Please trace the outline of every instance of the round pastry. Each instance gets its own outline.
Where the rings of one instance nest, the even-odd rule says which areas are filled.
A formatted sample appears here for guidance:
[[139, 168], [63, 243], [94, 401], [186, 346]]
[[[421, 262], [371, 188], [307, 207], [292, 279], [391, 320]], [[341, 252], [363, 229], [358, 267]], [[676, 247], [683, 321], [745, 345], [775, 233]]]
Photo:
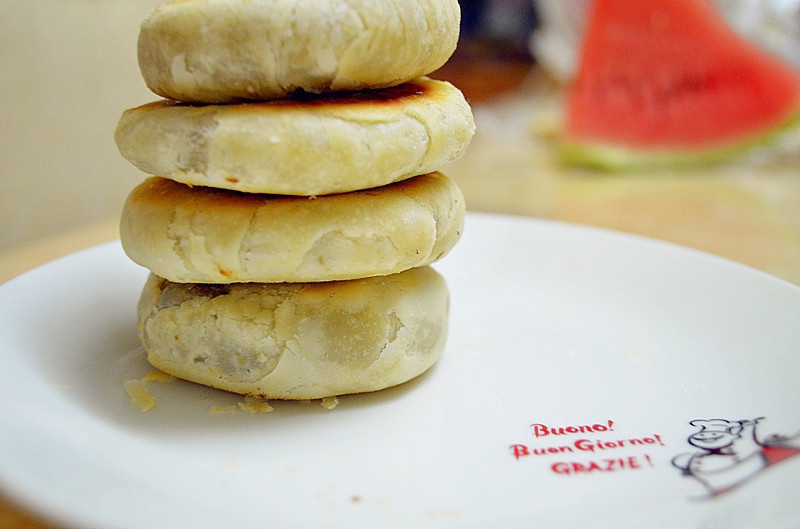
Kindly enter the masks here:
[[213, 103], [278, 98], [297, 91], [316, 93], [393, 86], [437, 70], [454, 52], [459, 35], [460, 9], [457, 0], [404, 0], [400, 2], [365, 0], [184, 0], [171, 2], [155, 8], [141, 24], [138, 45], [138, 57], [141, 72], [148, 87], [160, 96], [183, 101]]
[[123, 208], [120, 232], [123, 248], [131, 259], [163, 278], [182, 283], [308, 282], [350, 279], [390, 274], [431, 263], [441, 258], [455, 245], [462, 232], [465, 212], [463, 195], [455, 183], [440, 173], [430, 173], [378, 188], [314, 198], [240, 193], [204, 187], [192, 187], [159, 177], [150, 177], [132, 191]]
[[461, 156], [466, 150], [475, 130], [471, 109], [459, 90], [447, 82], [421, 78], [397, 87], [342, 95], [312, 96], [247, 104], [199, 106], [164, 100], [128, 110], [121, 116], [114, 138], [123, 157], [145, 172], [187, 183], [248, 192], [311, 196], [376, 187], [416, 175], [432, 172]]
[[430, 267], [421, 267], [390, 276], [324, 283], [311, 283], [210, 285], [173, 283], [151, 274], [144, 288], [138, 307], [139, 334], [151, 365], [177, 377], [232, 392], [274, 399], [310, 399], [379, 390], [405, 382], [423, 373], [438, 360], [446, 340], [448, 317], [448, 291], [444, 279]]

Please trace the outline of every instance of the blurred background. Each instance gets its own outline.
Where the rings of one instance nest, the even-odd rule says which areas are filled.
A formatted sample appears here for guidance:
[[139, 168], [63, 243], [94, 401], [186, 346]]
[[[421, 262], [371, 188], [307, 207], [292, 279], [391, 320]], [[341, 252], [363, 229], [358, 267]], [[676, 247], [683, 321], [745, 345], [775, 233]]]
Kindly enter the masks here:
[[[651, 174], [601, 175], [561, 165], [552, 153], [560, 122], [561, 96], [574, 68], [587, 0], [462, 0], [461, 43], [451, 62], [432, 76], [450, 80], [463, 90], [475, 110], [478, 132], [467, 156], [445, 170], [463, 186], [470, 209], [527, 215], [599, 225], [666, 239], [724, 255], [800, 282], [800, 249], [797, 168], [800, 156], [793, 140], [766, 153], [756, 152], [748, 160], [712, 170]], [[128, 192], [145, 176], [119, 156], [112, 137], [121, 111], [155, 99], [142, 82], [135, 57], [139, 23], [160, 0], [0, 0], [0, 255], [33, 245], [58, 253], [58, 242], [64, 233], [95, 228], [105, 237]], [[800, 11], [797, 0], [716, 0], [734, 26], [745, 35], [796, 64], [800, 64]]]
[[72, 230], [96, 224], [119, 214], [122, 202], [129, 191], [141, 178], [140, 174], [119, 156], [112, 138], [116, 122], [123, 109], [155, 99], [139, 77], [136, 55], [136, 44], [139, 22], [159, 1], [152, 0], [0, 0], [0, 254], [24, 245], [40, 242], [49, 246], [47, 239]]

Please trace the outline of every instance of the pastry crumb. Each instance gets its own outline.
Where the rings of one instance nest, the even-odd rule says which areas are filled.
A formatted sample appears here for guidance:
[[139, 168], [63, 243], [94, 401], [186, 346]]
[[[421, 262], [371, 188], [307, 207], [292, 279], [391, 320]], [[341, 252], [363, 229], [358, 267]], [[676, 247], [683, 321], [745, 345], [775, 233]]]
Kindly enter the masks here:
[[132, 404], [137, 407], [143, 412], [149, 411], [155, 407], [156, 400], [147, 388], [144, 381], [140, 379], [133, 379], [124, 381], [124, 388], [129, 397]]
[[250, 414], [263, 413], [269, 413], [275, 410], [266, 400], [249, 396], [245, 396], [244, 400], [230, 405], [214, 405], [209, 408], [208, 413], [212, 415], [223, 414], [229, 414], [243, 412]]
[[326, 397], [321, 400], [321, 406], [327, 410], [331, 410], [337, 407], [339, 403], [338, 397], [334, 396], [332, 397]]
[[168, 374], [161, 371], [153, 371], [144, 376], [142, 379], [143, 382], [171, 382], [177, 379], [173, 376]]
[[123, 382], [124, 388], [132, 404], [144, 412], [152, 410], [156, 404], [156, 399], [149, 391], [146, 385], [149, 382], [169, 382], [175, 380], [175, 377], [161, 371], [154, 371], [149, 373], [140, 379], [130, 379]]
[[242, 411], [253, 414], [256, 413], [269, 413], [275, 410], [266, 400], [248, 396], [246, 396], [243, 402], [239, 402], [238, 406]]
[[214, 405], [209, 408], [208, 412], [210, 415], [227, 414], [232, 413], [236, 413], [239, 411], [239, 407], [236, 405], [228, 405], [224, 406]]

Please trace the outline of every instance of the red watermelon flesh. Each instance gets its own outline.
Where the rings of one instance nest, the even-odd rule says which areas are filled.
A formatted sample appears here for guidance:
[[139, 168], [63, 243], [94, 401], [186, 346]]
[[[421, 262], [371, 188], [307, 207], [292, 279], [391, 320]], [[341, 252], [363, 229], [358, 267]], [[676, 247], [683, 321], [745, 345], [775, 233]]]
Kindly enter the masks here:
[[726, 151], [751, 142], [793, 120], [800, 107], [800, 72], [750, 43], [733, 31], [710, 2], [699, 0], [595, 0], [590, 11], [577, 74], [567, 96], [565, 138], [573, 159], [604, 157], [604, 149], [610, 150], [610, 162], [623, 158], [626, 150], [635, 156], [651, 152], [667, 159], [696, 156], [705, 152]]

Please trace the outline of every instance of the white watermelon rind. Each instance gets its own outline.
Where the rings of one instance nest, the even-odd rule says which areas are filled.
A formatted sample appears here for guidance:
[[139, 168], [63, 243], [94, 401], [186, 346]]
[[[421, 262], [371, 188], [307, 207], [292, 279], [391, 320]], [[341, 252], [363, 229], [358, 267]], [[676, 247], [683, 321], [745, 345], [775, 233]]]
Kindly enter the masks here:
[[598, 142], [585, 142], [563, 139], [559, 149], [559, 157], [565, 164], [599, 170], [612, 171], [629, 171], [643, 169], [673, 169], [687, 167], [697, 167], [718, 165], [735, 160], [754, 148], [768, 145], [792, 129], [800, 128], [800, 100], [795, 111], [785, 120], [766, 131], [741, 141], [735, 141], [719, 146], [694, 149], [641, 149], [627, 145]]

